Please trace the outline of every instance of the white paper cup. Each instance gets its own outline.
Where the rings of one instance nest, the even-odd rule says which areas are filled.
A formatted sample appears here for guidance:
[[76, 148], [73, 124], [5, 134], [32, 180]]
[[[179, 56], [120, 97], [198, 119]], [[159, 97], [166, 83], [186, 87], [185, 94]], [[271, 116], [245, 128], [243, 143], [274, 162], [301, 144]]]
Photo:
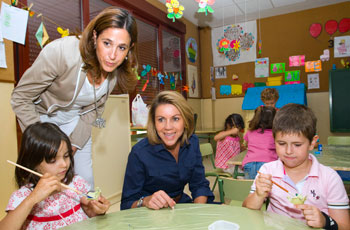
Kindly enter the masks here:
[[219, 220], [214, 222], [208, 226], [208, 230], [237, 230], [241, 227], [238, 224], [223, 220]]

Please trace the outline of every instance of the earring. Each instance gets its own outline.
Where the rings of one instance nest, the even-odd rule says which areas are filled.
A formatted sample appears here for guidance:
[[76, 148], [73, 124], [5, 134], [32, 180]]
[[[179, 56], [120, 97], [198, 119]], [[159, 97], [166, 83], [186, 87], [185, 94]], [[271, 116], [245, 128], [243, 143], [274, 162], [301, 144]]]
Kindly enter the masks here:
[[126, 55], [125, 60], [128, 60], [128, 57]]

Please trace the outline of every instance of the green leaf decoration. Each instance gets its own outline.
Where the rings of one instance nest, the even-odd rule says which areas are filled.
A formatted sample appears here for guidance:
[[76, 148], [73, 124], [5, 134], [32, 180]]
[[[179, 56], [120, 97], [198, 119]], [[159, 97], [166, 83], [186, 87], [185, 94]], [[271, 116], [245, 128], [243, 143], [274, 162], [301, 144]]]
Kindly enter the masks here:
[[205, 12], [205, 9], [203, 8], [199, 8], [197, 12]]
[[207, 7], [208, 12], [213, 13], [214, 11], [208, 4]]

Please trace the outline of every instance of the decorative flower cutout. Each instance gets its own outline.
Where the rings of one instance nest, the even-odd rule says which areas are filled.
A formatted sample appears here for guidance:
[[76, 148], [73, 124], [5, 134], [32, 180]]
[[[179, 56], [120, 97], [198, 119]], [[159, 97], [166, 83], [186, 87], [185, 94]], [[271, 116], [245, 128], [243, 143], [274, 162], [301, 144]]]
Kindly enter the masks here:
[[220, 52], [227, 51], [229, 50], [229, 46], [230, 42], [228, 39], [224, 38], [220, 40], [219, 43], [219, 48]]
[[199, 3], [200, 4], [198, 4], [200, 8], [199, 8], [197, 12], [202, 13], [200, 12], [205, 12], [205, 16], [206, 15], [209, 13], [207, 12], [212, 13], [215, 11], [208, 5], [213, 5], [215, 2], [215, 0], [197, 0], [195, 1]]
[[168, 8], [168, 13], [167, 17], [170, 19], [173, 19], [173, 22], [175, 22], [175, 18], [178, 19], [182, 17], [184, 8], [183, 6], [179, 4], [178, 0], [167, 0], [166, 5]]
[[230, 45], [232, 49], [234, 49], [236, 52], [239, 51], [240, 45], [240, 41], [234, 40], [232, 41], [231, 41]]

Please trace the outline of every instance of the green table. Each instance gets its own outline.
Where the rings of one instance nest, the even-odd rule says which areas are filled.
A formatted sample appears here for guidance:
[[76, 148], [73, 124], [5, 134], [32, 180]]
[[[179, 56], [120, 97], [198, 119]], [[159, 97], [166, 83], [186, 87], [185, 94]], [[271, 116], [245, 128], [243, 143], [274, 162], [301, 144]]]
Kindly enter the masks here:
[[112, 229], [125, 230], [150, 229], [154, 230], [163, 229], [169, 230], [174, 229], [184, 230], [207, 229], [209, 225], [218, 220], [226, 220], [240, 225], [240, 230], [269, 229], [269, 230], [280, 229], [288, 230], [309, 229], [303, 222], [290, 218], [272, 213], [247, 209], [242, 207], [224, 205], [204, 204], [177, 204], [174, 210], [167, 208], [159, 210], [151, 210], [144, 207], [111, 213], [104, 216], [100, 216], [68, 226], [63, 229], [82, 229], [86, 230], [95, 229], [103, 229], [108, 230]]

